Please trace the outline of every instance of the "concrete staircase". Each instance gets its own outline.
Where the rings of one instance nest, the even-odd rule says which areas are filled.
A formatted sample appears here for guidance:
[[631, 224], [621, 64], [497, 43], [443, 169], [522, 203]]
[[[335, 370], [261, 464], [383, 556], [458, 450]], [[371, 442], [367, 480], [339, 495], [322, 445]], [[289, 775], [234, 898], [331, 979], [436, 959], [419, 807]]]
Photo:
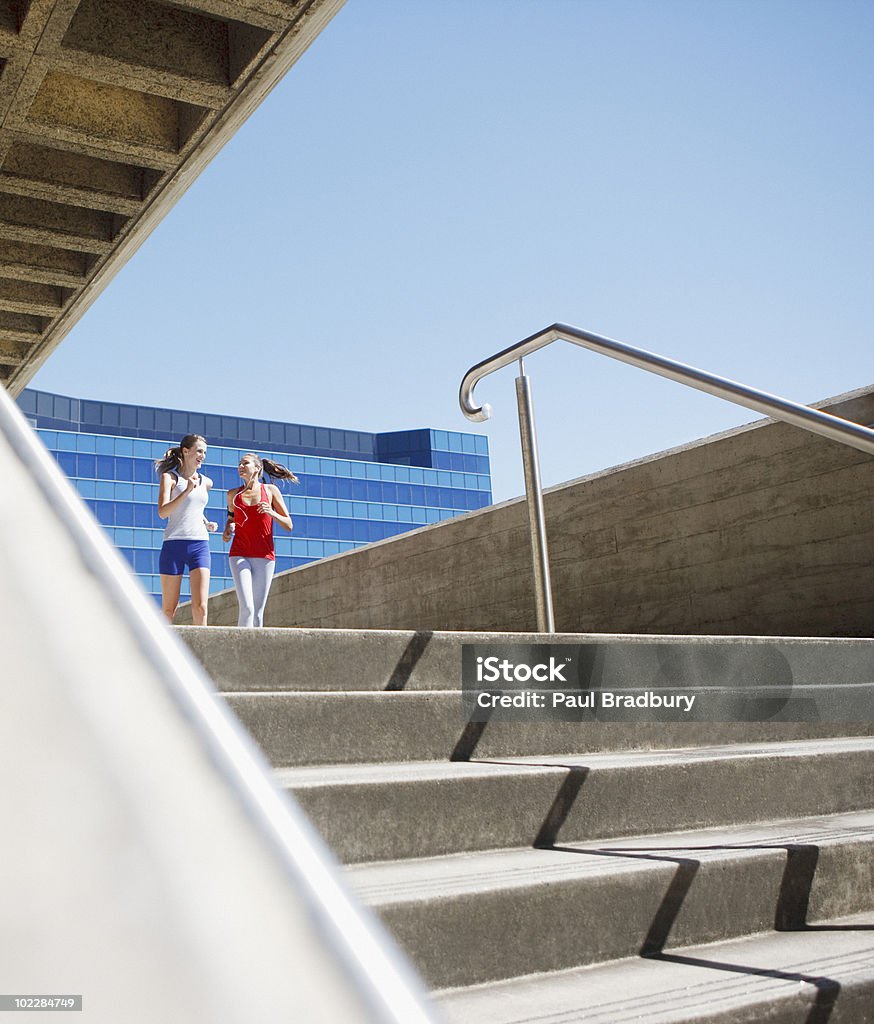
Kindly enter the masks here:
[[[874, 740], [872, 723], [465, 723], [459, 691], [462, 642], [535, 642], [525, 635], [279, 629], [183, 628], [179, 631], [274, 764], [277, 779], [304, 808], [347, 867], [350, 884], [386, 923], [423, 975], [446, 1019], [457, 1024], [680, 1022], [855, 1022], [874, 1022]], [[617, 672], [644, 672], [658, 644], [679, 645], [719, 671], [740, 671], [766, 647], [760, 638], [561, 637], [556, 642], [597, 642]], [[874, 680], [874, 641], [781, 640], [780, 650], [795, 679], [855, 682]]]

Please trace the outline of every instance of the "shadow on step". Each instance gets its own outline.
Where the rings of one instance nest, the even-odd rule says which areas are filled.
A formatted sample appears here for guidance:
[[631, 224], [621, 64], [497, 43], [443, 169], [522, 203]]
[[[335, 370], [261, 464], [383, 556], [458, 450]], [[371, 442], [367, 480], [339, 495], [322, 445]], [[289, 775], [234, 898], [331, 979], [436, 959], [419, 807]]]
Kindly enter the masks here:
[[694, 957], [665, 953], [660, 953], [649, 958], [660, 962], [673, 963], [738, 974], [809, 984], [816, 989], [815, 999], [803, 1024], [827, 1024], [831, 1017], [841, 991], [841, 985], [836, 979], [804, 973], [757, 968], [749, 965], [732, 964]]
[[568, 766], [568, 775], [562, 784], [543, 822], [533, 843], [533, 847], [545, 849], [554, 848], [556, 838], [577, 798], [590, 771], [589, 767], [579, 766]]
[[[699, 849], [786, 849], [787, 857], [775, 911], [774, 927], [776, 931], [869, 931], [874, 929], [872, 925], [810, 925], [806, 920], [820, 850], [815, 844], [740, 844], [736, 846], [704, 847]], [[668, 953], [662, 951], [673, 919], [668, 911], [662, 924], [667, 924], [661, 935], [662, 947], [654, 950], [641, 949], [641, 954], [649, 959], [703, 967], [709, 969], [809, 984], [816, 989], [816, 996], [804, 1024], [828, 1024], [841, 992], [841, 984], [833, 978], [806, 973], [765, 969]], [[662, 907], [667, 907], [671, 895], [669, 890]], [[676, 892], [674, 919], [683, 899], [676, 903]], [[682, 874], [682, 866], [678, 871], [676, 878]], [[678, 885], [677, 892], [681, 891], [684, 886]]]
[[468, 720], [450, 756], [449, 760], [453, 762], [471, 760], [475, 750], [486, 728], [492, 709], [481, 709], [483, 720], [479, 721]]
[[411, 638], [401, 656], [385, 688], [386, 691], [400, 691], [406, 688], [416, 666], [422, 657], [433, 636], [433, 631], [418, 631]]
[[702, 863], [684, 854], [695, 851], [734, 850], [786, 850], [786, 859], [774, 914], [774, 931], [863, 931], [874, 930], [872, 925], [810, 925], [806, 921], [820, 850], [813, 844], [787, 843], [762, 844], [747, 843], [681, 847], [673, 857], [669, 848], [622, 848], [612, 847], [595, 850], [556, 845], [554, 841], [580, 791], [588, 773], [587, 768], [571, 768], [534, 842], [535, 847], [588, 856], [668, 862], [678, 865], [640, 948], [639, 955], [647, 959], [699, 967], [707, 969], [809, 984], [817, 991], [804, 1024], [828, 1024], [841, 992], [841, 984], [835, 979], [820, 975], [727, 963], [665, 952], [664, 948]]

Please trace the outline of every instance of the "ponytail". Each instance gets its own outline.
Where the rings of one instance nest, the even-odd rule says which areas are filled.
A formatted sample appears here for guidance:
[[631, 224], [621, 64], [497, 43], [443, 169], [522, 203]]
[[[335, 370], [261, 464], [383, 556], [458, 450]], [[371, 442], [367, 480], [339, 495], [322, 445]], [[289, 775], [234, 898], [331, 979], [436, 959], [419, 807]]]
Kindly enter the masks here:
[[155, 460], [155, 469], [157, 474], [160, 475], [166, 472], [178, 470], [182, 464], [182, 449], [181, 444], [168, 449], [162, 458]]
[[183, 457], [183, 449], [191, 448], [198, 441], [206, 442], [202, 435], [190, 434], [183, 437], [179, 444], [168, 449], [162, 458], [155, 460], [156, 473], [160, 475], [169, 471], [177, 471], [182, 467]]
[[299, 483], [298, 477], [289, 469], [283, 465], [266, 458], [262, 458], [261, 461], [263, 472], [273, 479], [287, 480], [292, 483]]
[[263, 458], [255, 453], [250, 452], [245, 454], [242, 458], [250, 457], [255, 460], [258, 470], [258, 477], [260, 479], [265, 474], [272, 479], [286, 480], [295, 484], [299, 483], [298, 477], [287, 467], [268, 458]]

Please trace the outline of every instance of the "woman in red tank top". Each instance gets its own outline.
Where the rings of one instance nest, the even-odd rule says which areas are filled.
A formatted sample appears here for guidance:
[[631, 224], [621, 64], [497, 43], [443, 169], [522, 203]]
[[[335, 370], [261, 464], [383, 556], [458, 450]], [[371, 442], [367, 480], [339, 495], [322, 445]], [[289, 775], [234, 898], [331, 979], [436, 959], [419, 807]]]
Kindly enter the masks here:
[[248, 452], [240, 461], [237, 468], [244, 485], [227, 491], [228, 518], [223, 535], [225, 542], [233, 538], [229, 560], [239, 604], [238, 626], [259, 627], [263, 625], [263, 616], [275, 566], [272, 522], [277, 521], [289, 532], [294, 527], [278, 486], [262, 483], [262, 475], [298, 482], [296, 477], [287, 467]]

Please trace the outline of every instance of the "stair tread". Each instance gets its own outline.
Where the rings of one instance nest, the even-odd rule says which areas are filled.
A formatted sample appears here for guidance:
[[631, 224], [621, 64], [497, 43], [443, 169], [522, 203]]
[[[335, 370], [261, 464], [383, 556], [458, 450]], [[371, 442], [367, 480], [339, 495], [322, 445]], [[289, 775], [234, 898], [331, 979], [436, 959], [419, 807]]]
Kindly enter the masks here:
[[477, 761], [412, 761], [403, 762], [340, 764], [288, 767], [274, 769], [273, 777], [281, 787], [302, 788], [324, 785], [394, 784], [422, 780], [449, 780], [457, 778], [473, 778], [508, 774], [527, 775], [549, 772], [564, 774], [564, 767], [539, 764], [510, 764], [503, 762]]
[[[629, 959], [547, 974], [533, 975], [461, 989], [445, 989], [433, 995], [449, 1024], [534, 1024], [620, 1024], [645, 1021], [649, 1024], [671, 1024], [695, 1020], [724, 1021], [776, 1019], [775, 1006], [784, 1001], [798, 1008], [798, 1020], [807, 1019], [800, 1011], [816, 1008], [826, 1011], [836, 996], [839, 1004], [855, 986], [874, 988], [874, 912], [837, 919], [799, 931], [764, 934], [675, 950], [657, 957]], [[758, 1006], [762, 1014], [752, 1016]]]
[[874, 737], [840, 737], [818, 739], [676, 748], [665, 750], [639, 750], [556, 755], [512, 757], [498, 760], [385, 762], [282, 767], [274, 770], [274, 777], [281, 786], [298, 787], [333, 784], [390, 783], [408, 781], [544, 771], [560, 771], [580, 767], [596, 770], [700, 763], [704, 761], [783, 757], [807, 757], [822, 754], [854, 753], [874, 750]]
[[366, 690], [332, 689], [309, 690], [269, 689], [240, 691], [220, 690], [218, 694], [235, 702], [241, 702], [247, 700], [257, 700], [267, 697], [277, 698], [300, 703], [304, 699], [312, 700], [351, 699], [364, 701], [414, 699], [425, 699], [437, 697], [459, 703], [459, 697], [457, 692], [432, 687], [413, 690]]
[[745, 758], [766, 758], [778, 756], [805, 756], [874, 750], [874, 737], [853, 736], [849, 737], [828, 737], [809, 740], [793, 740], [726, 744], [664, 749], [596, 752], [579, 754], [536, 756], [529, 755], [509, 757], [503, 763], [515, 765], [533, 765], [600, 768], [605, 769], [624, 766], [628, 764], [654, 766], [665, 764], [684, 763]]
[[378, 861], [347, 867], [346, 875], [361, 900], [374, 907], [401, 903], [470, 895], [482, 891], [558, 884], [564, 881], [637, 872], [675, 870], [679, 859], [701, 861], [774, 855], [784, 856], [788, 846], [814, 845], [818, 847], [850, 841], [874, 841], [874, 810], [831, 815], [628, 837], [616, 840], [561, 843], [555, 848], [539, 849], [528, 847], [457, 853], [399, 861]]
[[[543, 632], [471, 630], [418, 630], [369, 627], [353, 627], [265, 626], [256, 634], [245, 632], [238, 626], [210, 625], [208, 635], [199, 627], [177, 624], [174, 629], [182, 638], [217, 640], [223, 637], [232, 640], [236, 646], [250, 641], [256, 647], [273, 638], [285, 641], [310, 638], [321, 643], [333, 639], [372, 640], [382, 642], [395, 638], [406, 642], [417, 636], [426, 636], [431, 643], [441, 639], [475, 643], [493, 642], [498, 643], [542, 644], [545, 636]], [[549, 642], [593, 642], [650, 644], [662, 642], [674, 643], [683, 642], [704, 646], [727, 644], [772, 646], [777, 643], [790, 643], [816, 647], [851, 647], [871, 643], [870, 638], [813, 636], [800, 634], [765, 635], [761, 634], [648, 633], [574, 632], [558, 632], [547, 635]]]

